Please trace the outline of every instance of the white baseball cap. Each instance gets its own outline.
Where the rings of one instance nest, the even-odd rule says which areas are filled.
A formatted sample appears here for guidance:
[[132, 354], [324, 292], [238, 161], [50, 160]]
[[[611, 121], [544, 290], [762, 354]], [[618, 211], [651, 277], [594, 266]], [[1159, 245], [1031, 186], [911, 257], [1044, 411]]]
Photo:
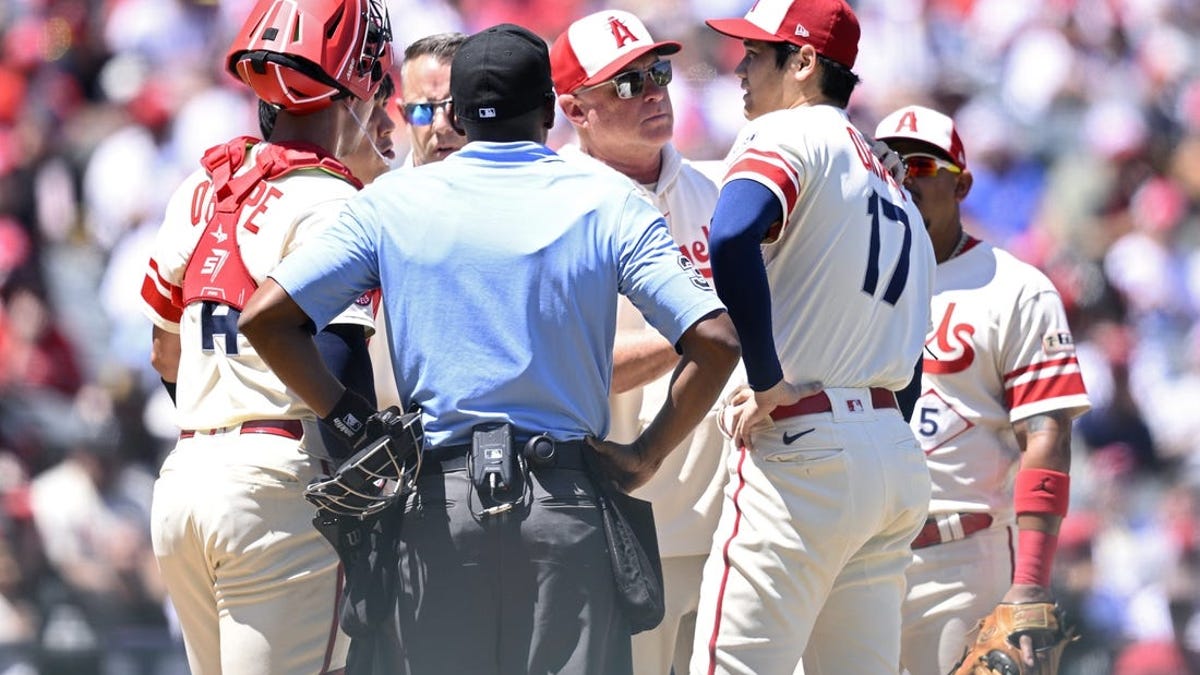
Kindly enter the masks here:
[[575, 21], [554, 42], [550, 52], [555, 91], [560, 94], [571, 93], [582, 87], [600, 83], [611, 78], [630, 63], [651, 51], [664, 55], [674, 54], [683, 47], [678, 41], [655, 41], [639, 18], [627, 11], [609, 10], [592, 14]]
[[877, 140], [886, 141], [904, 139], [919, 141], [933, 146], [940, 150], [960, 168], [966, 168], [965, 150], [953, 120], [948, 116], [927, 107], [912, 105], [899, 109], [885, 117], [876, 127], [875, 136]]

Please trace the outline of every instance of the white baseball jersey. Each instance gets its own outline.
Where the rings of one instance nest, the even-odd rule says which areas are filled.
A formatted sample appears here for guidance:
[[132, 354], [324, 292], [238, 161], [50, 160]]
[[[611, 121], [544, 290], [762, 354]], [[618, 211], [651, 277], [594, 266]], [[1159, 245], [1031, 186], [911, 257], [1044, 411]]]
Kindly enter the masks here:
[[[177, 385], [178, 425], [188, 429], [221, 428], [256, 419], [294, 419], [315, 417], [308, 407], [276, 377], [237, 329], [238, 312], [217, 302], [199, 301], [183, 306], [183, 275], [216, 205], [210, 177], [202, 168], [187, 178], [170, 199], [153, 251], [142, 292], [146, 315], [161, 329], [179, 334], [182, 346]], [[358, 191], [349, 182], [319, 170], [298, 170], [273, 181], [264, 181], [247, 198], [238, 216], [237, 240], [243, 263], [255, 282], [261, 284], [279, 261], [310, 236], [334, 222], [344, 200]], [[338, 322], [374, 327], [368, 306], [349, 307]], [[212, 260], [212, 268], [226, 263], [226, 259]], [[236, 175], [241, 175], [253, 163], [248, 161]]]
[[1019, 466], [1019, 450], [1011, 424], [1023, 418], [1056, 410], [1068, 410], [1076, 417], [1090, 407], [1060, 296], [1048, 279], [1037, 269], [984, 242], [971, 238], [959, 255], [938, 265], [933, 304], [933, 323], [924, 351], [922, 392], [910, 423], [926, 456], [934, 484], [930, 513], [983, 511], [994, 514], [994, 528], [1013, 523], [1012, 481]]
[[769, 188], [781, 202], [783, 222], [771, 231], [762, 248], [770, 289], [775, 344], [786, 381], [796, 383], [817, 380], [829, 387], [883, 387], [899, 391], [910, 381], [929, 323], [929, 304], [936, 261], [921, 215], [908, 196], [874, 156], [860, 132], [849, 121], [845, 111], [834, 106], [820, 105], [771, 112], [754, 120], [743, 129], [730, 154], [726, 182], [749, 178]]
[[[712, 442], [702, 442], [709, 435], [691, 436], [673, 453], [650, 481], [635, 492], [635, 496], [653, 502], [662, 558], [707, 554], [720, 512], [724, 475], [721, 449], [713, 445], [720, 434], [712, 433]], [[708, 247], [709, 224], [718, 194], [718, 186], [712, 178], [698, 171], [670, 143], [662, 151], [663, 162], [658, 182], [652, 187], [637, 185], [638, 191], [664, 215], [671, 234], [682, 254], [706, 280], [712, 278]], [[612, 419], [608, 438], [620, 442], [631, 442], [654, 419], [668, 395], [671, 376], [669, 372], [646, 386], [610, 397]], [[622, 297], [618, 309], [618, 328], [625, 330], [651, 330], [641, 313]], [[558, 151], [567, 160], [591, 163], [608, 171], [612, 169], [584, 153], [575, 145], [568, 145]], [[701, 424], [715, 424], [715, 416], [720, 404], [719, 398], [713, 410]], [[744, 377], [736, 372], [729, 383], [744, 382]]]

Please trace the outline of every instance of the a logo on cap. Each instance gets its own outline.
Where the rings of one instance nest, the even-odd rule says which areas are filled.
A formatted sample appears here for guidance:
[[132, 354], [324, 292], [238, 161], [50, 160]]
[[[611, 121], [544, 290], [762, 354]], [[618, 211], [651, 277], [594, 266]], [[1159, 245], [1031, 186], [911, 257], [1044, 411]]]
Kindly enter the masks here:
[[895, 131], [899, 132], [907, 128], [913, 133], [919, 133], [917, 127], [917, 120], [915, 112], [910, 110], [902, 116], [898, 123]]
[[810, 36], [808, 29], [801, 24], [797, 24], [795, 30], [795, 35], [806, 38]]
[[625, 43], [631, 41], [637, 43], [638, 39], [626, 25], [616, 17], [609, 17], [608, 21], [610, 29], [618, 49], [624, 47]]
[[480, 119], [495, 118], [497, 114], [495, 108], [489, 107], [484, 108], [480, 108], [478, 111]]

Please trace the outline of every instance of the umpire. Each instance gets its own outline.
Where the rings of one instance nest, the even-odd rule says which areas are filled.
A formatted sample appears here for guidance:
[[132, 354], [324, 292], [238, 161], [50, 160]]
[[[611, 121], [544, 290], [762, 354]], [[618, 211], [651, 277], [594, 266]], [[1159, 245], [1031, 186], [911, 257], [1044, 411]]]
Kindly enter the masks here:
[[[661, 216], [623, 178], [569, 165], [544, 145], [555, 105], [546, 43], [522, 27], [505, 24], [478, 33], [463, 43], [452, 64], [451, 85], [456, 125], [465, 131], [469, 144], [441, 163], [391, 172], [348, 203], [337, 225], [286, 259], [247, 304], [239, 327], [280, 377], [326, 419], [353, 425], [375, 411], [321, 368], [311, 335], [368, 288], [382, 287], [396, 378], [404, 403], [421, 405], [427, 448], [416, 491], [405, 506], [398, 544], [401, 583], [393, 613], [399, 635], [393, 644], [375, 646], [376, 672], [447, 673], [631, 673], [629, 627], [618, 605], [592, 478], [583, 469], [590, 455], [627, 490], [643, 483], [709, 410], [740, 355], [735, 331], [710, 287], [682, 261]], [[643, 434], [628, 446], [605, 441], [618, 291], [627, 296], [681, 353], [667, 402]]]

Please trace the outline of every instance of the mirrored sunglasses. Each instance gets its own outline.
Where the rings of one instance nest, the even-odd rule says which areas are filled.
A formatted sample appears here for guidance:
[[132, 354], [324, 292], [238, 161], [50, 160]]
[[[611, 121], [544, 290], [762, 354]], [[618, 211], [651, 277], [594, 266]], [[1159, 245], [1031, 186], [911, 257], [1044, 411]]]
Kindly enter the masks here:
[[914, 153], [903, 157], [906, 169], [906, 178], [913, 178], [930, 177], [936, 175], [939, 169], [944, 169], [953, 174], [958, 174], [962, 172], [961, 168], [951, 162], [932, 155]]
[[579, 89], [576, 93], [581, 93], [602, 87], [611, 84], [615, 86], [618, 98], [629, 99], [641, 95], [644, 90], [647, 77], [660, 87], [666, 87], [672, 80], [673, 74], [671, 62], [667, 60], [659, 60], [644, 69], [640, 69], [622, 72], [604, 82]]
[[450, 114], [450, 107], [453, 98], [447, 98], [439, 101], [412, 103], [405, 103], [402, 108], [405, 119], [413, 126], [427, 126], [432, 124], [437, 110], [441, 109], [446, 115]]

